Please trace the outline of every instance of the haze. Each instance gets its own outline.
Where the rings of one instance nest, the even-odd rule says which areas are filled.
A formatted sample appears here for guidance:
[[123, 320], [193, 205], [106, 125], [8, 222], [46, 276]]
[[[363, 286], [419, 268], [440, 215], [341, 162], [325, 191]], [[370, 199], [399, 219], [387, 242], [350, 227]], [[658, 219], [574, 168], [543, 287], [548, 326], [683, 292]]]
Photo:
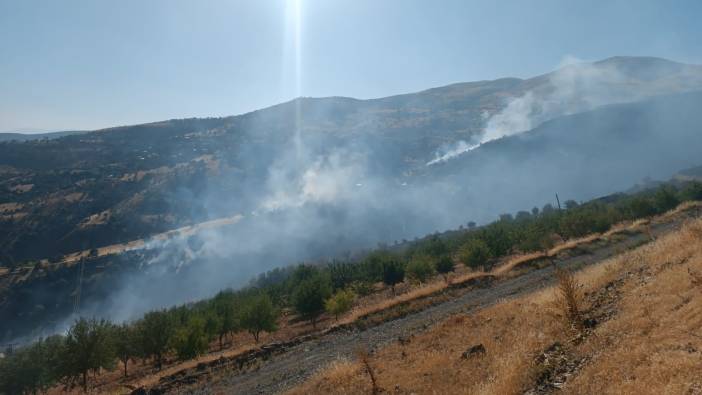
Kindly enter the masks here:
[[[0, 130], [27, 132], [91, 129], [176, 118], [222, 116], [243, 113], [301, 96], [344, 96], [370, 98], [420, 90], [456, 82], [499, 78], [505, 76], [528, 77], [553, 69], [572, 58], [594, 60], [616, 55], [655, 55], [689, 63], [702, 62], [699, 19], [702, 3], [691, 1], [662, 2], [644, 1], [596, 1], [579, 4], [557, 1], [513, 2], [465, 1], [422, 2], [416, 1], [325, 1], [299, 0], [299, 19], [295, 11], [298, 1], [211, 1], [206, 3], [179, 1], [61, 2], [0, 0]], [[296, 26], [301, 34], [296, 41]]]

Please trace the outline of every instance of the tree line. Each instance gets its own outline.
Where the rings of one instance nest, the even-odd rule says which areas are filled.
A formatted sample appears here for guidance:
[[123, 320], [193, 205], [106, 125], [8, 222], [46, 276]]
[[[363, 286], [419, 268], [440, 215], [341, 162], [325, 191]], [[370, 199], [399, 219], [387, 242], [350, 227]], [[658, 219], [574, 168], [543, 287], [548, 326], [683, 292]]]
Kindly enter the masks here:
[[121, 368], [126, 377], [129, 372], [129, 363], [138, 359], [151, 361], [159, 370], [167, 358], [190, 359], [209, 352], [211, 347], [223, 348], [238, 333], [248, 333], [257, 344], [262, 334], [276, 332], [282, 311], [294, 312], [299, 319], [308, 320], [314, 328], [325, 312], [337, 319], [352, 308], [356, 296], [372, 293], [378, 283], [383, 283], [394, 292], [395, 286], [405, 281], [423, 283], [438, 274], [447, 277], [457, 264], [487, 269], [501, 257], [512, 253], [548, 250], [560, 240], [606, 231], [615, 223], [660, 214], [687, 200], [702, 200], [702, 183], [692, 182], [680, 185], [668, 184], [632, 195], [619, 194], [581, 204], [568, 200], [562, 210], [549, 205], [527, 211], [501, 215], [498, 221], [479, 227], [471, 222], [457, 230], [428, 236], [420, 240], [374, 250], [357, 260], [342, 260], [277, 268], [259, 276], [243, 289], [222, 291], [212, 298], [191, 304], [150, 312], [134, 322], [118, 324], [95, 318], [78, 318], [66, 334], [47, 337], [6, 355], [0, 359], [0, 394], [29, 394], [43, 391], [57, 384], [70, 388], [80, 386], [87, 390], [91, 378], [103, 371]]

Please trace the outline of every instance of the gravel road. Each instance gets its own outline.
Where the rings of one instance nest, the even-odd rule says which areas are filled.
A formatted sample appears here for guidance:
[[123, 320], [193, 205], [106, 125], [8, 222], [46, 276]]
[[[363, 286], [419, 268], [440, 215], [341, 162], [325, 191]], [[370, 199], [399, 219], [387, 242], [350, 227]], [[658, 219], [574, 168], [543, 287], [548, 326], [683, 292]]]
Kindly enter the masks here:
[[[319, 338], [302, 343], [261, 363], [258, 369], [214, 378], [204, 386], [197, 388], [182, 388], [179, 392], [183, 394], [206, 394], [215, 393], [238, 394], [260, 394], [279, 393], [301, 382], [322, 367], [338, 358], [351, 358], [358, 347], [377, 348], [394, 341], [422, 331], [454, 314], [468, 312], [487, 307], [503, 299], [531, 292], [552, 284], [555, 266], [575, 270], [603, 260], [620, 252], [646, 243], [649, 239], [649, 235], [637, 233], [618, 241], [612, 242], [583, 255], [555, 260], [556, 265], [530, 271], [520, 276], [495, 282], [490, 287], [473, 289], [459, 297], [427, 308], [421, 311], [360, 331], [333, 332]], [[683, 214], [668, 222], [651, 225], [651, 234], [658, 236], [668, 233], [678, 227], [687, 216]]]

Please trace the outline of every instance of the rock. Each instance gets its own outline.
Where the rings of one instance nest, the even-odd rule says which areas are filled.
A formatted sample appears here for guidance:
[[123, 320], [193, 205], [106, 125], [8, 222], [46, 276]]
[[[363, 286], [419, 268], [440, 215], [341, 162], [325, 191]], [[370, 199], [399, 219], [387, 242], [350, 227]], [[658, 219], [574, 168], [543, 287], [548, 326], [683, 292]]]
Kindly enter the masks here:
[[464, 352], [463, 351], [461, 359], [466, 359], [479, 355], [483, 355], [487, 352], [483, 344], [479, 344], [473, 346], [469, 348]]
[[588, 329], [591, 329], [595, 327], [598, 323], [598, 322], [596, 319], [592, 318], [588, 318], [583, 321], [583, 326]]

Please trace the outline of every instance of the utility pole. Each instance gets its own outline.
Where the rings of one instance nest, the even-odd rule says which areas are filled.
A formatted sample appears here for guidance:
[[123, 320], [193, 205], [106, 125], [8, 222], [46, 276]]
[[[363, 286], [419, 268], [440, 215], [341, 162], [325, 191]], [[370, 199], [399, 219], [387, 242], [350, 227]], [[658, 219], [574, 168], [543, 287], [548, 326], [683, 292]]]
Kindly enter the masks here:
[[561, 206], [558, 194], [556, 193], [555, 195], [556, 197], [558, 209], [559, 211], [561, 210]]

